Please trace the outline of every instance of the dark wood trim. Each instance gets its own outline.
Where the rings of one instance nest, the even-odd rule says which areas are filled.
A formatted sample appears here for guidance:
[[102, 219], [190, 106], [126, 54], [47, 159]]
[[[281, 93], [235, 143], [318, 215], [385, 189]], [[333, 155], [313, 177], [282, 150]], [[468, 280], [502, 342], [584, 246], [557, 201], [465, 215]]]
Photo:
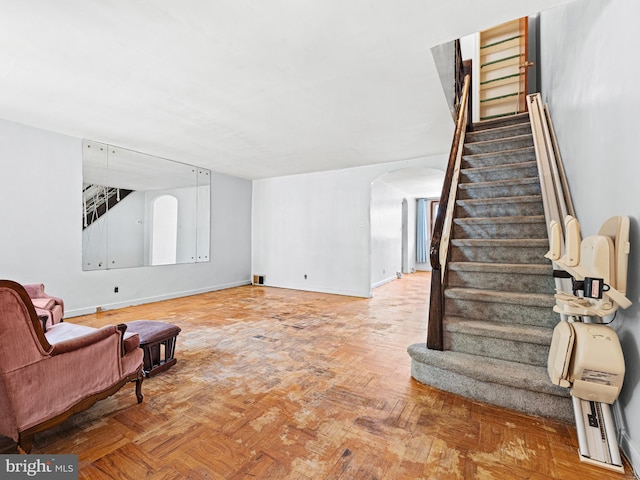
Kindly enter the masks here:
[[453, 139], [441, 195], [438, 207], [438, 211], [430, 247], [430, 263], [432, 268], [431, 285], [430, 312], [428, 322], [427, 349], [443, 350], [442, 320], [444, 313], [444, 304], [442, 274], [443, 266], [440, 261], [440, 251], [444, 225], [458, 154], [458, 150], [466, 132], [465, 112], [468, 116], [469, 94], [471, 87], [471, 75], [465, 75], [464, 86]]
[[441, 279], [442, 271], [441, 269], [432, 270], [430, 292], [429, 312], [426, 345], [428, 349], [437, 350], [443, 350], [443, 334], [442, 327], [443, 305], [443, 300]]

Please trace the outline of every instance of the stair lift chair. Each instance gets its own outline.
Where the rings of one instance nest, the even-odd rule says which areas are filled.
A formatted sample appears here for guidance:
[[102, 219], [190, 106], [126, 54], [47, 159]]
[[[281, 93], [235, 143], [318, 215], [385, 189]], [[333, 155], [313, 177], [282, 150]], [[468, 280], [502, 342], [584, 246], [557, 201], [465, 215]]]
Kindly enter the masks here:
[[556, 266], [567, 274], [557, 270], [553, 273], [558, 277], [571, 278], [573, 293], [557, 290], [554, 311], [562, 314], [568, 321], [562, 321], [555, 327], [548, 357], [548, 374], [554, 384], [570, 388], [580, 445], [579, 455], [582, 461], [622, 472], [622, 463], [616, 438], [615, 428], [609, 407], [617, 398], [622, 387], [625, 370], [624, 359], [618, 337], [610, 326], [600, 323], [602, 318], [613, 315], [619, 307], [626, 308], [632, 304], [626, 296], [627, 273], [629, 248], [629, 218], [622, 216], [612, 217], [603, 224], [597, 235], [581, 239], [579, 222], [573, 217], [568, 215], [565, 219], [564, 255], [562, 255], [562, 233], [559, 225], [552, 221], [550, 225], [550, 249], [546, 256], [554, 262]]

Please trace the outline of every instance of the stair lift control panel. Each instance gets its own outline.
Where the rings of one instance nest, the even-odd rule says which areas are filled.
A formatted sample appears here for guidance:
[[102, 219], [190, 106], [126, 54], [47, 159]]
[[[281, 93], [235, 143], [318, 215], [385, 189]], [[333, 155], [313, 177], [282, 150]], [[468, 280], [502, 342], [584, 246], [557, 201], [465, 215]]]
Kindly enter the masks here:
[[609, 406], [616, 400], [622, 387], [625, 370], [624, 358], [617, 334], [610, 326], [602, 323], [603, 317], [611, 316], [620, 308], [626, 308], [632, 304], [626, 296], [627, 274], [629, 247], [629, 218], [622, 216], [612, 217], [603, 224], [597, 235], [581, 239], [579, 222], [573, 216], [566, 216], [564, 223], [564, 246], [561, 227], [555, 221], [550, 223], [550, 250], [545, 256], [554, 262], [554, 278], [570, 280], [571, 292], [557, 288], [555, 311], [562, 315], [563, 320], [554, 329], [548, 360], [548, 374], [554, 384], [569, 388], [572, 398], [580, 447], [579, 452], [582, 461], [618, 471], [623, 471], [614, 425]]

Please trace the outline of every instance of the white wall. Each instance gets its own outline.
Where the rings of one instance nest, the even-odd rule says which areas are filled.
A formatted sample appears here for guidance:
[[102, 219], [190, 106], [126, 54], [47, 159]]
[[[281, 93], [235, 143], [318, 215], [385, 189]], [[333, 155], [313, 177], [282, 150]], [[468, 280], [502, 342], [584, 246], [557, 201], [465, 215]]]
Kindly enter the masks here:
[[[82, 256], [82, 143], [80, 139], [0, 120], [0, 155], [2, 173], [0, 177], [0, 223], [2, 230], [0, 237], [0, 277], [24, 283], [43, 282], [48, 291], [65, 299], [66, 316], [94, 312], [96, 307], [113, 308], [246, 284], [250, 282], [251, 222], [251, 181], [214, 173], [211, 188], [211, 261], [206, 263], [149, 267], [83, 272], [81, 268]], [[114, 286], [119, 286], [119, 293], [114, 293]]]
[[541, 90], [551, 112], [583, 236], [595, 233], [606, 218], [616, 215], [628, 215], [631, 219], [629, 270], [627, 296], [635, 303], [628, 309], [619, 311], [613, 324], [620, 336], [626, 363], [625, 382], [617, 404], [621, 411], [621, 446], [633, 464], [636, 472], [640, 472], [640, 300], [640, 230], [638, 220], [640, 216], [640, 163], [638, 159], [637, 131], [640, 94], [636, 81], [640, 76], [640, 64], [635, 58], [637, 47], [637, 19], [640, 14], [640, 4], [635, 0], [590, 0], [577, 2], [542, 13], [540, 17]]
[[265, 275], [265, 285], [365, 297], [371, 296], [371, 268], [370, 185], [373, 180], [388, 172], [411, 167], [431, 167], [444, 170], [447, 160], [446, 154], [426, 158], [317, 173], [273, 178], [254, 181], [252, 237], [252, 273]]
[[380, 180], [371, 183], [371, 216], [370, 220], [371, 244], [371, 283], [374, 288], [397, 278], [397, 272], [402, 272], [402, 201], [405, 196], [402, 191]]

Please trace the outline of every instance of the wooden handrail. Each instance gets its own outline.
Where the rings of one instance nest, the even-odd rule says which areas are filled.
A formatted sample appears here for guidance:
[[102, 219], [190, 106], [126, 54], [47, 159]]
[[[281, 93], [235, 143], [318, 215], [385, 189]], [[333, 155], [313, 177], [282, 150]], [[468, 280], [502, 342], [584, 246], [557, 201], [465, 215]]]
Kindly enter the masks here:
[[469, 112], [469, 96], [471, 80], [471, 74], [466, 74], [464, 80], [463, 89], [458, 111], [456, 126], [439, 204], [430, 247], [430, 263], [432, 268], [430, 304], [427, 337], [427, 349], [443, 350], [443, 342], [442, 319], [444, 311], [443, 281], [446, 271], [446, 262], [448, 255], [449, 239], [452, 223], [453, 208], [455, 204], [460, 166]]

